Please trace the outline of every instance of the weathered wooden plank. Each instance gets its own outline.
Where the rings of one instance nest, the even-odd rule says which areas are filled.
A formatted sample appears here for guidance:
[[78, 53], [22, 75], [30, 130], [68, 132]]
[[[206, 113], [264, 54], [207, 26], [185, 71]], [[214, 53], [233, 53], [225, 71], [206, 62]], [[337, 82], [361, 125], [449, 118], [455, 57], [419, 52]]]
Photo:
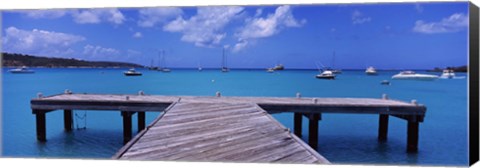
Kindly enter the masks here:
[[[235, 133], [234, 132], [225, 134], [220, 134], [214, 135], [210, 137], [203, 137], [199, 139], [194, 141], [190, 141], [186, 143], [171, 149], [166, 152], [154, 154], [153, 157], [163, 158], [167, 160], [185, 159], [189, 159], [194, 153], [194, 156], [199, 156], [204, 157], [205, 151], [217, 150], [223, 146], [219, 144], [229, 143], [230, 144], [239, 143], [238, 139], [233, 141], [232, 137], [244, 137], [249, 140], [243, 142], [249, 142], [258, 139], [258, 133], [255, 129], [250, 127], [248, 131]], [[241, 134], [252, 134], [247, 137]], [[265, 125], [259, 128], [267, 128]], [[217, 139], [214, 137], [220, 137]], [[213, 137], [214, 139], [210, 139]]]
[[[214, 136], [218, 136], [224, 134], [228, 135], [231, 134], [239, 134], [238, 131], [241, 130], [254, 130], [253, 128], [246, 126], [242, 126], [242, 124], [237, 124], [230, 128], [222, 129], [224, 126], [215, 127], [210, 129], [198, 130], [187, 130], [189, 134], [169, 134], [167, 133], [162, 135], [162, 133], [154, 134], [157, 136], [152, 136], [148, 139], [142, 139], [142, 141], [138, 143], [138, 145], [132, 147], [132, 151], [133, 150], [144, 148], [148, 148], [154, 145], [163, 144], [169, 144], [169, 146], [176, 144], [180, 145], [185, 143], [189, 143], [190, 141], [194, 141], [203, 138], [214, 138]], [[263, 128], [269, 124], [267, 123], [260, 123], [254, 126], [259, 128]]]

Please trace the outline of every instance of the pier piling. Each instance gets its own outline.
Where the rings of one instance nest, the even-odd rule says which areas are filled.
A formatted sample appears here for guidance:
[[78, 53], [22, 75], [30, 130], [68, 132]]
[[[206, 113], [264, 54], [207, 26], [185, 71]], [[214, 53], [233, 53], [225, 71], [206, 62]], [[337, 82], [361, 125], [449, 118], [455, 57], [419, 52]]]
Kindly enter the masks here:
[[73, 119], [72, 110], [65, 109], [64, 112], [64, 125], [65, 131], [70, 132], [72, 129], [73, 123]]
[[414, 153], [418, 151], [418, 139], [419, 123], [414, 121], [408, 121], [407, 139], [407, 152], [412, 153]]
[[131, 117], [133, 113], [131, 112], [126, 111], [122, 111], [121, 114], [121, 115], [123, 118], [123, 126], [124, 144], [126, 144], [132, 137], [132, 121]]
[[138, 119], [138, 132], [141, 132], [144, 128], [145, 130], [145, 112], [138, 112], [138, 117], [137, 115]]
[[300, 113], [294, 113], [294, 134], [299, 137], [303, 136], [302, 135], [302, 114]]
[[318, 123], [320, 119], [320, 115], [318, 114], [311, 114], [309, 118], [309, 144], [312, 148], [316, 150], [318, 146]]
[[378, 137], [378, 141], [381, 142], [385, 142], [387, 139], [388, 131], [388, 127], [389, 115], [385, 114], [380, 114], [379, 116], [379, 120]]
[[37, 140], [41, 142], [46, 142], [46, 115], [45, 117], [46, 112], [42, 111], [37, 111], [35, 109], [33, 113], [36, 115], [36, 130]]

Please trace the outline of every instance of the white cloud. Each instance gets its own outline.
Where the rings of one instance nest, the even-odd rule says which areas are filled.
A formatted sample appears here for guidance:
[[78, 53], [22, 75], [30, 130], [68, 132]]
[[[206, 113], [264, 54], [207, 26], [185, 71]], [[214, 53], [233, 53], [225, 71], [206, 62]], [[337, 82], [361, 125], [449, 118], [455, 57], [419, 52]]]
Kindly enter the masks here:
[[352, 23], [355, 24], [362, 24], [368, 22], [369, 22], [373, 19], [370, 17], [368, 17], [364, 15], [364, 14], [357, 10], [355, 10], [352, 14]]
[[89, 44], [84, 47], [84, 49], [83, 54], [87, 56], [87, 57], [100, 58], [104, 59], [110, 57], [114, 56], [118, 56], [120, 53], [120, 51], [112, 48], [107, 48], [100, 46], [94, 46]]
[[240, 31], [236, 33], [236, 37], [238, 37], [238, 43], [234, 47], [233, 51], [236, 52], [246, 47], [248, 43], [248, 40], [269, 37], [274, 35], [280, 32], [283, 28], [292, 27], [299, 27], [303, 26], [307, 21], [304, 19], [300, 21], [294, 18], [290, 6], [280, 6], [274, 11], [276, 12], [265, 17], [258, 17], [258, 9], [254, 18], [246, 20], [246, 24]]
[[416, 3], [415, 5], [415, 9], [418, 13], [422, 13], [424, 9], [423, 8], [419, 3]]
[[18, 11], [28, 17], [36, 19], [46, 18], [47, 19], [54, 19], [62, 17], [67, 14], [67, 10], [59, 9], [51, 9], [47, 10], [34, 10]]
[[2, 39], [3, 48], [5, 51], [12, 52], [24, 53], [41, 55], [52, 56], [63, 56], [68, 55], [73, 53], [72, 45], [85, 40], [85, 37], [69, 34], [57, 32], [42, 30], [35, 29], [31, 30], [25, 30], [19, 29], [15, 27], [10, 27], [5, 29], [5, 33]]
[[49, 9], [35, 10], [30, 10], [22, 11], [18, 12], [21, 13], [28, 17], [36, 19], [41, 19], [45, 18], [50, 19], [54, 19], [62, 17], [66, 15], [71, 15], [74, 21], [75, 22], [81, 24], [94, 24], [104, 22], [109, 22], [117, 25], [123, 23], [126, 19], [124, 15], [119, 10], [114, 8], [108, 9], [97, 9], [75, 10]]
[[134, 39], [135, 38], [139, 38], [143, 37], [142, 33], [141, 32], [137, 32], [133, 34]]
[[183, 12], [180, 8], [172, 7], [159, 7], [157, 8], [148, 8], [140, 9], [139, 12], [139, 18], [138, 25], [141, 27], [152, 27], [156, 25], [157, 24], [163, 23], [170, 19], [172, 19], [183, 14]]
[[234, 45], [233, 49], [232, 50], [233, 52], [237, 52], [243, 49], [248, 45], [248, 41], [244, 40], [242, 40], [240, 41]]
[[130, 57], [136, 57], [141, 56], [142, 52], [130, 49], [128, 49], [127, 52], [127, 56]]
[[235, 7], [231, 6], [229, 7], [199, 7], [197, 10], [197, 14], [193, 16], [188, 19], [185, 19], [181, 16], [165, 25], [163, 28], [164, 31], [173, 32], [179, 32], [183, 34], [181, 38], [182, 41], [193, 43], [197, 46], [206, 47], [212, 47], [217, 45], [228, 35], [222, 29], [233, 19], [245, 9], [242, 7]]
[[124, 16], [118, 9], [112, 9], [114, 8], [110, 9], [96, 9], [80, 10], [76, 11], [76, 10], [72, 11], [71, 14], [75, 22], [81, 24], [94, 24], [104, 22], [109, 22], [115, 24], [121, 24], [125, 21], [125, 17]]
[[433, 22], [427, 23], [421, 20], [416, 21], [413, 30], [415, 32], [428, 34], [441, 33], [457, 32], [468, 27], [469, 21], [468, 16], [462, 13], [456, 13], [446, 18], [443, 18], [441, 21], [437, 22]]

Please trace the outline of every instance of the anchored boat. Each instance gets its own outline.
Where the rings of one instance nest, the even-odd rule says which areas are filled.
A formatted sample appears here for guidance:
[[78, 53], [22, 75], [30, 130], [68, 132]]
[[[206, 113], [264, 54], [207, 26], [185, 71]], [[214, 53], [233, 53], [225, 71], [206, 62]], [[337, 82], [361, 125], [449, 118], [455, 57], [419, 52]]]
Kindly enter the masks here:
[[371, 66], [367, 68], [365, 72], [367, 75], [377, 75], [377, 72], [375, 68]]
[[9, 70], [9, 72], [14, 73], [23, 73], [21, 74], [30, 73], [34, 73], [34, 71], [29, 69], [25, 66], [22, 66], [22, 67], [14, 69]]
[[393, 76], [392, 75], [392, 79], [399, 79], [416, 80], [434, 80], [439, 78], [440, 77], [436, 75], [424, 74], [418, 74], [413, 71], [403, 71]]
[[129, 69], [130, 70], [124, 72], [124, 75], [127, 76], [140, 76], [143, 74], [140, 72], [134, 70], [136, 69], [133, 68]]

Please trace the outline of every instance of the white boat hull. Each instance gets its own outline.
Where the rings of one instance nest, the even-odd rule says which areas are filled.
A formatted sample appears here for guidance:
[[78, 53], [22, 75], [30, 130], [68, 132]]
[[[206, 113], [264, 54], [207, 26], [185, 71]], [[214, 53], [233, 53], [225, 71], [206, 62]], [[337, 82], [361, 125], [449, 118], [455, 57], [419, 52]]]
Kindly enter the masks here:
[[410, 80], [435, 80], [439, 78], [437, 75], [420, 74], [414, 74], [402, 75], [399, 74], [392, 76], [392, 79]]

